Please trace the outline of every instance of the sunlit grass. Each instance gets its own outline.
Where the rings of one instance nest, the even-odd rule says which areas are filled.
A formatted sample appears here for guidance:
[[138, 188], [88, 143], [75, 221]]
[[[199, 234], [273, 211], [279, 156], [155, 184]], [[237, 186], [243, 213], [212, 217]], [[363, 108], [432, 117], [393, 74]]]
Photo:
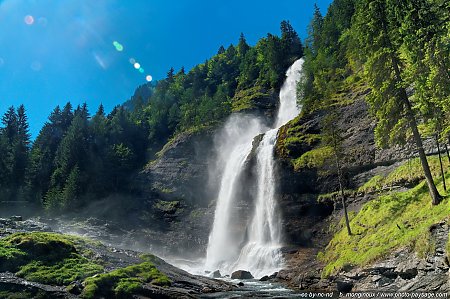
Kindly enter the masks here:
[[[326, 263], [322, 276], [326, 277], [335, 273], [347, 265], [359, 266], [368, 264], [387, 255], [396, 248], [408, 247], [416, 251], [419, 256], [424, 256], [429, 251], [433, 250], [433, 244], [428, 239], [430, 226], [444, 220], [448, 220], [450, 214], [449, 197], [448, 193], [444, 192], [442, 181], [437, 179], [437, 186], [440, 193], [445, 195], [443, 201], [438, 205], [433, 207], [426, 183], [423, 181], [411, 190], [404, 192], [390, 193], [381, 195], [376, 199], [364, 205], [360, 212], [351, 219], [350, 223], [353, 235], [349, 236], [343, 226], [339, 232], [335, 234], [323, 253], [319, 253], [318, 259]], [[405, 173], [405, 169], [410, 166], [402, 165], [387, 176], [387, 181], [392, 182], [400, 178], [400, 173]], [[378, 185], [379, 178], [371, 182], [370, 185]], [[412, 173], [419, 177], [421, 173]]]

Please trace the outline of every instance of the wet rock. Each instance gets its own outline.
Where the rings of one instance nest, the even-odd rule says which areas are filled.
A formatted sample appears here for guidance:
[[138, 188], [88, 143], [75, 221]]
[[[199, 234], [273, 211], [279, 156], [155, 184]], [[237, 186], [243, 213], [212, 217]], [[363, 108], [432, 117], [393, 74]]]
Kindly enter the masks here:
[[213, 272], [212, 275], [213, 278], [221, 278], [222, 276], [219, 270], [217, 270]]
[[268, 281], [270, 279], [269, 276], [265, 275], [267, 276], [263, 276], [263, 277], [258, 280], [260, 281]]
[[278, 273], [279, 272], [275, 272], [269, 276], [269, 279], [273, 279], [277, 277]]
[[78, 281], [74, 281], [76, 282], [73, 282], [68, 286], [66, 288], [67, 291], [72, 294], [76, 295], [80, 295], [83, 289], [83, 285]]
[[201, 292], [204, 293], [210, 293], [214, 292], [211, 288], [207, 287], [203, 287], [205, 288], [202, 288]]
[[23, 220], [22, 216], [16, 215], [15, 216], [11, 216], [10, 219], [12, 221], [23, 221]]
[[244, 284], [243, 282], [239, 282], [238, 285], [239, 286], [241, 287], [245, 285]]
[[250, 272], [243, 270], [238, 270], [234, 272], [233, 272], [231, 276], [232, 279], [252, 279], [254, 278], [252, 274]]

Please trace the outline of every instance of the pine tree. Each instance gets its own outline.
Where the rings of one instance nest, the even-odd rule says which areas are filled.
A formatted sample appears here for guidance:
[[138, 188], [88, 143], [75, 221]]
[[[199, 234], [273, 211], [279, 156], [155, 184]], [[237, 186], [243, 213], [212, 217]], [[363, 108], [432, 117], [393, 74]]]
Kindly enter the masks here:
[[246, 54], [250, 48], [246, 41], [245, 37], [243, 33], [241, 33], [240, 36], [239, 41], [237, 47], [238, 54], [242, 57], [245, 57]]
[[317, 56], [318, 51], [321, 47], [322, 41], [321, 43], [322, 39], [321, 33], [323, 25], [323, 17], [317, 4], [314, 4], [314, 10], [313, 17], [310, 24], [309, 23], [308, 33], [308, 37], [306, 41], [306, 44], [313, 57]]
[[219, 55], [225, 53], [225, 49], [223, 45], [221, 45], [218, 50], [217, 54]]
[[386, 4], [395, 5], [383, 0], [365, 0], [359, 1], [352, 33], [357, 35], [359, 50], [367, 56], [367, 60], [364, 65], [365, 69], [365, 75], [372, 89], [368, 100], [378, 120], [375, 134], [379, 145], [383, 145], [400, 141], [405, 139], [406, 128], [410, 129], [417, 147], [420, 159], [433, 204], [438, 204], [442, 198], [436, 188], [423, 147], [422, 139], [418, 130], [416, 117], [406, 91], [406, 83], [404, 79], [403, 62], [399, 54], [400, 43], [398, 27], [392, 24], [397, 21], [391, 12], [396, 10]]

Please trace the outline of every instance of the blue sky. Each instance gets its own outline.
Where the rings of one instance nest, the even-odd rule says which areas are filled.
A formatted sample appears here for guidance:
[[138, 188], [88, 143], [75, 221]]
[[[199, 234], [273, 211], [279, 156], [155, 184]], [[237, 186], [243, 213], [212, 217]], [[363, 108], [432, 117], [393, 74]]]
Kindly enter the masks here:
[[[155, 79], [163, 78], [170, 67], [179, 68], [184, 65], [187, 70], [215, 54], [221, 45], [236, 44], [239, 36], [242, 31], [251, 45], [268, 33], [279, 34], [279, 23], [284, 19], [289, 20], [302, 38], [306, 36], [306, 29], [312, 15], [314, 1], [304, 0], [255, 1], [231, 0], [226, 1], [180, 0], [175, 1], [137, 0], [123, 1], [113, 0], [0, 0], [0, 115], [10, 106], [24, 104], [27, 110], [32, 136], [36, 136], [52, 109], [69, 101], [74, 105], [87, 102], [92, 114], [102, 102], [108, 112], [116, 105], [124, 102], [133, 94], [136, 87], [146, 82], [146, 76], [150, 75]], [[318, 7], [325, 13], [332, 0], [317, 0]], [[133, 58], [143, 69], [142, 74], [129, 62]]]

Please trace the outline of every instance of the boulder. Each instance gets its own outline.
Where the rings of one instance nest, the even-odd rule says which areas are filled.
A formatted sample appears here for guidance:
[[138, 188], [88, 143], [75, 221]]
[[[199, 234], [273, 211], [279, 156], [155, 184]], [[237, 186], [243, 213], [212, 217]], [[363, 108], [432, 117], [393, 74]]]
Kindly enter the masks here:
[[212, 275], [213, 278], [221, 278], [222, 276], [219, 270], [217, 270], [213, 272]]
[[234, 272], [233, 272], [231, 276], [232, 279], [252, 279], [254, 278], [252, 274], [250, 272], [243, 270], [238, 270]]
[[263, 277], [258, 280], [260, 281], [268, 281], [270, 279], [269, 276], [265, 275], [267, 276], [263, 276]]

